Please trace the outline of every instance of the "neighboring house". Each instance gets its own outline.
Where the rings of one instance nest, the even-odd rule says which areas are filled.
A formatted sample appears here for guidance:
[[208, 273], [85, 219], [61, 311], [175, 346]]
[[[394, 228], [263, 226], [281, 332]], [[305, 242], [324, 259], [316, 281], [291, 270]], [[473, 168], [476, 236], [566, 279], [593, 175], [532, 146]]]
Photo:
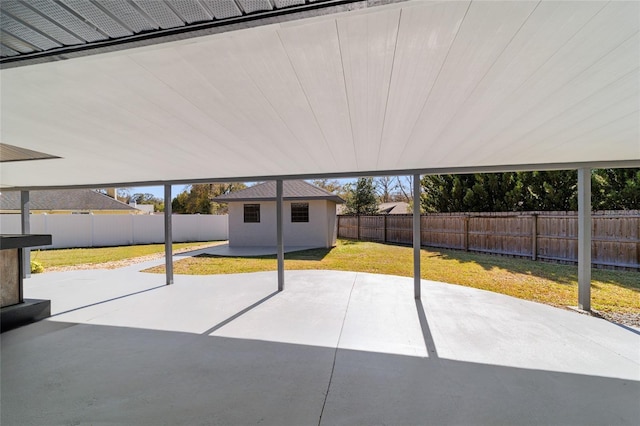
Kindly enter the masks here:
[[[116, 200], [106, 195], [90, 189], [67, 189], [65, 190], [37, 190], [29, 191], [29, 204], [30, 212], [34, 214], [128, 214], [139, 214], [143, 212], [122, 202]], [[20, 191], [0, 191], [0, 213], [20, 213]]]
[[[336, 241], [336, 205], [345, 202], [341, 198], [332, 193], [301, 180], [283, 182], [283, 222], [284, 244], [289, 247], [333, 247]], [[277, 241], [276, 228], [276, 182], [270, 181], [242, 190], [217, 197], [213, 200], [220, 203], [229, 203], [229, 246], [275, 246]]]
[[128, 203], [129, 206], [141, 211], [142, 213], [147, 214], [154, 214], [155, 210], [155, 206], [152, 204], [138, 204], [134, 201]]
[[[390, 202], [386, 203], [380, 203], [378, 206], [378, 214], [411, 214], [412, 212], [408, 203], [404, 202]], [[337, 214], [340, 215], [345, 214], [345, 210], [346, 210], [344, 205], [340, 205], [337, 209]]]
[[404, 202], [390, 202], [386, 203], [382, 203], [378, 205], [378, 213], [383, 214], [411, 214], [412, 212], [408, 203]]

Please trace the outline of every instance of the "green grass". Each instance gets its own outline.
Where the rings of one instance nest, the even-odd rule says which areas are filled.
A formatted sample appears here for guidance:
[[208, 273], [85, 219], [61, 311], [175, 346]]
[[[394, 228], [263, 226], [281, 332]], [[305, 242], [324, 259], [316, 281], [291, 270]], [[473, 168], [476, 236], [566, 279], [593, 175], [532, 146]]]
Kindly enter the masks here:
[[[463, 285], [557, 306], [573, 306], [577, 304], [577, 266], [566, 265], [449, 250], [423, 250], [421, 252], [421, 277], [425, 279]], [[291, 270], [322, 269], [377, 273], [411, 277], [413, 272], [413, 259], [412, 248], [408, 247], [346, 240], [339, 240], [335, 248], [309, 250], [285, 254], [285, 268]], [[632, 271], [592, 270], [592, 307], [598, 311], [625, 313], [640, 312], [640, 273]], [[235, 258], [203, 255], [178, 261], [174, 266], [175, 273], [200, 275], [254, 272], [276, 270], [275, 256]], [[155, 267], [146, 272], [164, 273], [164, 267]]]
[[[97, 264], [123, 260], [160, 253], [164, 253], [164, 244], [150, 244], [148, 245], [122, 246], [114, 247], [61, 249], [39, 250], [31, 252], [31, 259], [40, 262], [44, 267], [45, 272], [48, 268], [55, 267], [61, 267], [82, 264]], [[195, 248], [207, 243], [199, 242], [193, 243], [173, 243], [173, 251], [189, 248]]]

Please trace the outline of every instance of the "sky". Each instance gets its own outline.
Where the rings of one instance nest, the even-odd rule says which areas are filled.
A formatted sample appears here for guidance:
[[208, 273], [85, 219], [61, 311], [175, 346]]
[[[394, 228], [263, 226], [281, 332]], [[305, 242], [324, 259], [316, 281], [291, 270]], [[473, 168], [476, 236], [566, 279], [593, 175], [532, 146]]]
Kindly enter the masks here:
[[[127, 188], [131, 195], [138, 193], [148, 193], [153, 194], [153, 196], [157, 198], [164, 199], [164, 186], [150, 186], [148, 187], [131, 187]], [[184, 191], [184, 189], [189, 185], [172, 185], [172, 197], [174, 197], [180, 193]]]

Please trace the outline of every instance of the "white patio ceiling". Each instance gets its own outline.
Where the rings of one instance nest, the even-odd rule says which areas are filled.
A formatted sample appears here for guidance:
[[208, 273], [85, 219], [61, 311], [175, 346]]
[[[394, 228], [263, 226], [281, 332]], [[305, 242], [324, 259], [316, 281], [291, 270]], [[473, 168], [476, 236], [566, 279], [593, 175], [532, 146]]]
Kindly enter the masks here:
[[392, 171], [448, 172], [590, 165], [640, 166], [640, 2], [509, 1], [439, 2], [413, 1], [391, 5], [68, 60], [2, 70], [0, 142], [61, 157], [57, 159], [1, 163], [1, 186], [22, 188], [139, 183], [186, 182], [198, 180], [382, 173]]

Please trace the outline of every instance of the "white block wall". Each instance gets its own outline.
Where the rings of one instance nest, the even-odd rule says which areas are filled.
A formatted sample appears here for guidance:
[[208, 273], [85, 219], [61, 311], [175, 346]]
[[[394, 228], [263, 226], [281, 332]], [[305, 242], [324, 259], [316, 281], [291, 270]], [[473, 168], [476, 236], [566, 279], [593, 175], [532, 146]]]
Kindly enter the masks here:
[[[49, 248], [102, 247], [139, 244], [160, 243], [164, 242], [164, 217], [159, 215], [60, 215], [30, 214], [30, 233], [35, 234], [51, 234], [53, 243]], [[228, 239], [228, 216], [206, 215], [172, 215], [173, 242], [182, 242], [224, 240]], [[21, 234], [20, 221], [20, 215], [14, 214], [1, 214], [0, 219], [0, 234]]]
[[[241, 246], [275, 246], [277, 238], [276, 231], [276, 202], [272, 201], [262, 202], [233, 202], [229, 203], [230, 230], [229, 245], [234, 247]], [[336, 239], [336, 208], [334, 202], [322, 200], [304, 201], [309, 203], [309, 223], [291, 223], [291, 201], [283, 201], [283, 223], [284, 245], [291, 246], [328, 247], [335, 245]], [[260, 223], [244, 223], [244, 204], [260, 204]]]

